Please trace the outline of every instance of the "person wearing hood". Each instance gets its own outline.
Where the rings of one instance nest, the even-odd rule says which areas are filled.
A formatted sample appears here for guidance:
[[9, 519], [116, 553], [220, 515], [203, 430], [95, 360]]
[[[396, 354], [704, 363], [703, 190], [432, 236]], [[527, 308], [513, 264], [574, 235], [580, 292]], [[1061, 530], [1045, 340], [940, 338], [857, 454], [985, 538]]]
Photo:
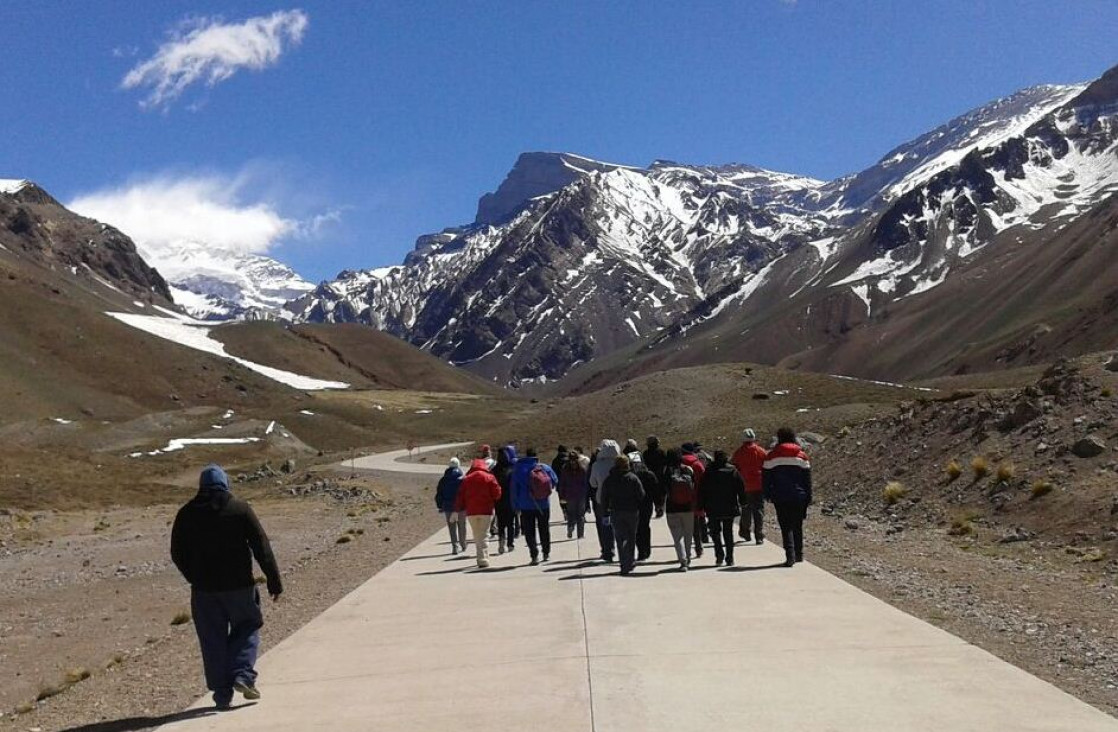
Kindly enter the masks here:
[[667, 525], [671, 534], [681, 571], [688, 571], [691, 559], [691, 545], [694, 534], [695, 510], [697, 503], [697, 494], [693, 470], [682, 462], [681, 451], [673, 449], [666, 453], [665, 473], [663, 483], [665, 495], [665, 509]]
[[587, 504], [589, 459], [575, 450], [568, 453], [564, 462], [560, 466], [558, 472], [558, 490], [560, 501], [566, 503], [566, 522], [568, 539], [573, 538], [577, 532], [577, 539], [584, 538]]
[[[691, 469], [696, 490], [700, 487], [707, 468], [707, 462], [702, 459], [699, 454], [699, 445], [690, 442], [682, 444], [682, 463]], [[696, 500], [695, 511], [693, 544], [696, 558], [701, 557], [703, 552], [703, 542], [709, 540], [709, 536], [706, 518]]]
[[762, 488], [765, 499], [773, 503], [776, 511], [786, 557], [785, 566], [790, 567], [803, 560], [803, 525], [807, 510], [813, 499], [810, 461], [798, 442], [792, 429], [785, 427], [777, 431], [777, 445], [769, 452], [763, 465], [762, 476]]
[[475, 543], [477, 566], [482, 569], [489, 567], [488, 544], [488, 529], [496, 505], [502, 494], [502, 489], [496, 477], [490, 472], [484, 459], [478, 458], [473, 461], [469, 471], [461, 483], [454, 507], [458, 511], [466, 514]]
[[530, 563], [535, 566], [539, 563], [541, 549], [543, 561], [548, 561], [550, 552], [550, 531], [549, 527], [550, 507], [550, 495], [558, 484], [558, 479], [551, 467], [545, 463], [541, 463], [534, 448], [529, 448], [525, 457], [518, 459], [512, 474], [513, 507], [520, 515], [521, 529], [530, 552]]
[[283, 592], [281, 577], [267, 535], [249, 504], [233, 496], [230, 490], [228, 477], [221, 467], [211, 464], [201, 472], [198, 493], [178, 511], [171, 530], [171, 558], [191, 588], [191, 614], [199, 640], [206, 682], [218, 709], [229, 709], [235, 689], [246, 699], [253, 700], [261, 698], [256, 686], [255, 664], [259, 649], [259, 631], [263, 624], [260, 596], [255, 582], [252, 563], [254, 558], [265, 575], [268, 592], [275, 602]]
[[641, 505], [644, 498], [644, 490], [640, 479], [632, 472], [629, 457], [622, 455], [615, 458], [614, 466], [603, 483], [601, 491], [601, 503], [606, 514], [610, 517], [618, 552], [621, 576], [628, 576], [635, 566], [635, 554], [638, 524]]
[[634, 440], [625, 446], [635, 448], [626, 454], [630, 464], [630, 471], [641, 481], [643, 493], [637, 525], [636, 542], [637, 561], [645, 561], [651, 557], [651, 520], [655, 512], [662, 516], [662, 495], [660, 485], [660, 480], [643, 461], [643, 457]]
[[455, 509], [458, 491], [464, 477], [458, 457], [454, 457], [450, 461], [449, 466], [438, 483], [436, 490], [435, 501], [438, 511], [444, 514], [448, 529], [453, 555], [457, 555], [460, 547], [463, 552], [466, 548], [466, 514]]
[[614, 534], [610, 523], [610, 519], [601, 506], [601, 489], [614, 466], [615, 460], [621, 453], [617, 442], [611, 439], [603, 439], [591, 465], [589, 478], [590, 496], [591, 505], [593, 509], [600, 548], [602, 561], [609, 563], [613, 561], [614, 549]]
[[514, 550], [515, 525], [514, 520], [515, 513], [512, 503], [512, 475], [517, 459], [515, 448], [511, 445], [507, 445], [498, 451], [496, 462], [492, 471], [498, 482], [501, 489], [501, 495], [496, 507], [498, 554]]
[[742, 445], [736, 450], [731, 460], [741, 475], [745, 483], [746, 502], [741, 519], [739, 534], [744, 541], [748, 542], [753, 538], [759, 546], [764, 540], [764, 504], [762, 488], [762, 475], [763, 465], [767, 457], [767, 452], [758, 442], [754, 429], [744, 429]]
[[740, 508], [746, 501], [744, 482], [736, 469], [729, 461], [729, 456], [721, 449], [714, 453], [713, 460], [706, 472], [699, 491], [699, 505], [707, 517], [715, 551], [716, 566], [721, 566], [724, 561], [727, 566], [734, 566], [734, 522], [740, 513]]

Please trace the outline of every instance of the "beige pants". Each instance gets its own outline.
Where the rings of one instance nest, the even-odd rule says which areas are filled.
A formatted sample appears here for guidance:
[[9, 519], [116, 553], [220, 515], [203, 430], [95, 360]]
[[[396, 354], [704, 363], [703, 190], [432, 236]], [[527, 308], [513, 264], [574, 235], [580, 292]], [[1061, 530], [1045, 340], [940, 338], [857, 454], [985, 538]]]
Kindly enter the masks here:
[[477, 563], [479, 567], [489, 567], [488, 542], [488, 533], [491, 519], [491, 515], [469, 515], [468, 519], [476, 548]]

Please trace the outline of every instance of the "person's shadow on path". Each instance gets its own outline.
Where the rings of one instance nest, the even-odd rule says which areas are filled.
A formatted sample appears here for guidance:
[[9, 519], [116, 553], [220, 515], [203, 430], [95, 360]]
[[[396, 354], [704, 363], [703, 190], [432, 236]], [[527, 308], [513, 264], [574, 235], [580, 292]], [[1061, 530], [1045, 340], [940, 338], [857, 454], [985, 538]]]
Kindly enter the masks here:
[[60, 732], [137, 732], [141, 730], [153, 729], [170, 723], [221, 714], [225, 714], [256, 705], [253, 703], [233, 705], [227, 710], [219, 711], [212, 707], [197, 709], [192, 709], [156, 717], [135, 717], [94, 723], [73, 727], [66, 728]]

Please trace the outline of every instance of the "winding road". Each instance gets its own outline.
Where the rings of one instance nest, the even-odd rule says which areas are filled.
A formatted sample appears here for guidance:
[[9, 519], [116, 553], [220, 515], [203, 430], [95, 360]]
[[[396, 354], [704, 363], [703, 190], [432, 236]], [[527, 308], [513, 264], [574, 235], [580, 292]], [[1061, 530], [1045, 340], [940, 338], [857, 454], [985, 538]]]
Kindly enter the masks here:
[[475, 442], [459, 442], [416, 447], [412, 452], [406, 449], [386, 452], [362, 457], [341, 464], [345, 467], [352, 467], [365, 470], [373, 470], [381, 472], [429, 475], [442, 474], [446, 469], [446, 464], [434, 464], [399, 462], [404, 459], [428, 453], [470, 446]]

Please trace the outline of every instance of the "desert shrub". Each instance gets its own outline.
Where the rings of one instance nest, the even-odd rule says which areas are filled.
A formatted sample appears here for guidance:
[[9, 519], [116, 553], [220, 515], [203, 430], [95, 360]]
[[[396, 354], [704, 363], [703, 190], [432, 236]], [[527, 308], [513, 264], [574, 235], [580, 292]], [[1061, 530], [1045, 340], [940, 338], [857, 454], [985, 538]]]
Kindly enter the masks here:
[[1048, 494], [1055, 488], [1050, 481], [1039, 479], [1032, 483], [1030, 491], [1031, 495], [1031, 499], [1036, 499]]
[[843, 426], [836, 435], [840, 438], [844, 438], [848, 437], [851, 433], [851, 428], [848, 426]]
[[171, 625], [174, 626], [182, 625], [188, 623], [192, 617], [190, 613], [185, 611], [180, 611], [174, 615], [171, 621]]
[[883, 499], [887, 505], [894, 505], [907, 494], [907, 490], [903, 484], [897, 481], [892, 481], [887, 483], [883, 490]]
[[78, 667], [68, 670], [65, 675], [65, 680], [67, 684], [75, 684], [90, 678], [91, 672], [85, 668]]
[[971, 462], [971, 468], [976, 480], [980, 480], [988, 475], [990, 469], [988, 460], [983, 456], [975, 456]]
[[961, 476], [963, 469], [958, 460], [952, 459], [945, 468], [945, 471], [950, 482], [957, 480]]
[[1114, 395], [1112, 389], [1108, 387], [1104, 387], [1099, 394], [1103, 398], [1110, 398]]
[[996, 473], [997, 480], [1003, 483], [1007, 483], [1013, 479], [1016, 475], [1016, 470], [1015, 465], [1011, 462], [1004, 462], [999, 464]]
[[348, 543], [352, 541], [352, 537], [347, 534], [343, 534], [336, 539], [336, 544], [344, 544]]
[[14, 711], [18, 714], [26, 714], [32, 712], [35, 708], [35, 704], [32, 702], [24, 702], [17, 705]]
[[970, 518], [966, 516], [956, 516], [952, 521], [947, 533], [953, 536], [966, 536], [974, 533], [974, 526]]
[[40, 687], [36, 697], [37, 702], [43, 701], [64, 692], [68, 687], [68, 685], [64, 683], [59, 683], [55, 684], [45, 684]]

